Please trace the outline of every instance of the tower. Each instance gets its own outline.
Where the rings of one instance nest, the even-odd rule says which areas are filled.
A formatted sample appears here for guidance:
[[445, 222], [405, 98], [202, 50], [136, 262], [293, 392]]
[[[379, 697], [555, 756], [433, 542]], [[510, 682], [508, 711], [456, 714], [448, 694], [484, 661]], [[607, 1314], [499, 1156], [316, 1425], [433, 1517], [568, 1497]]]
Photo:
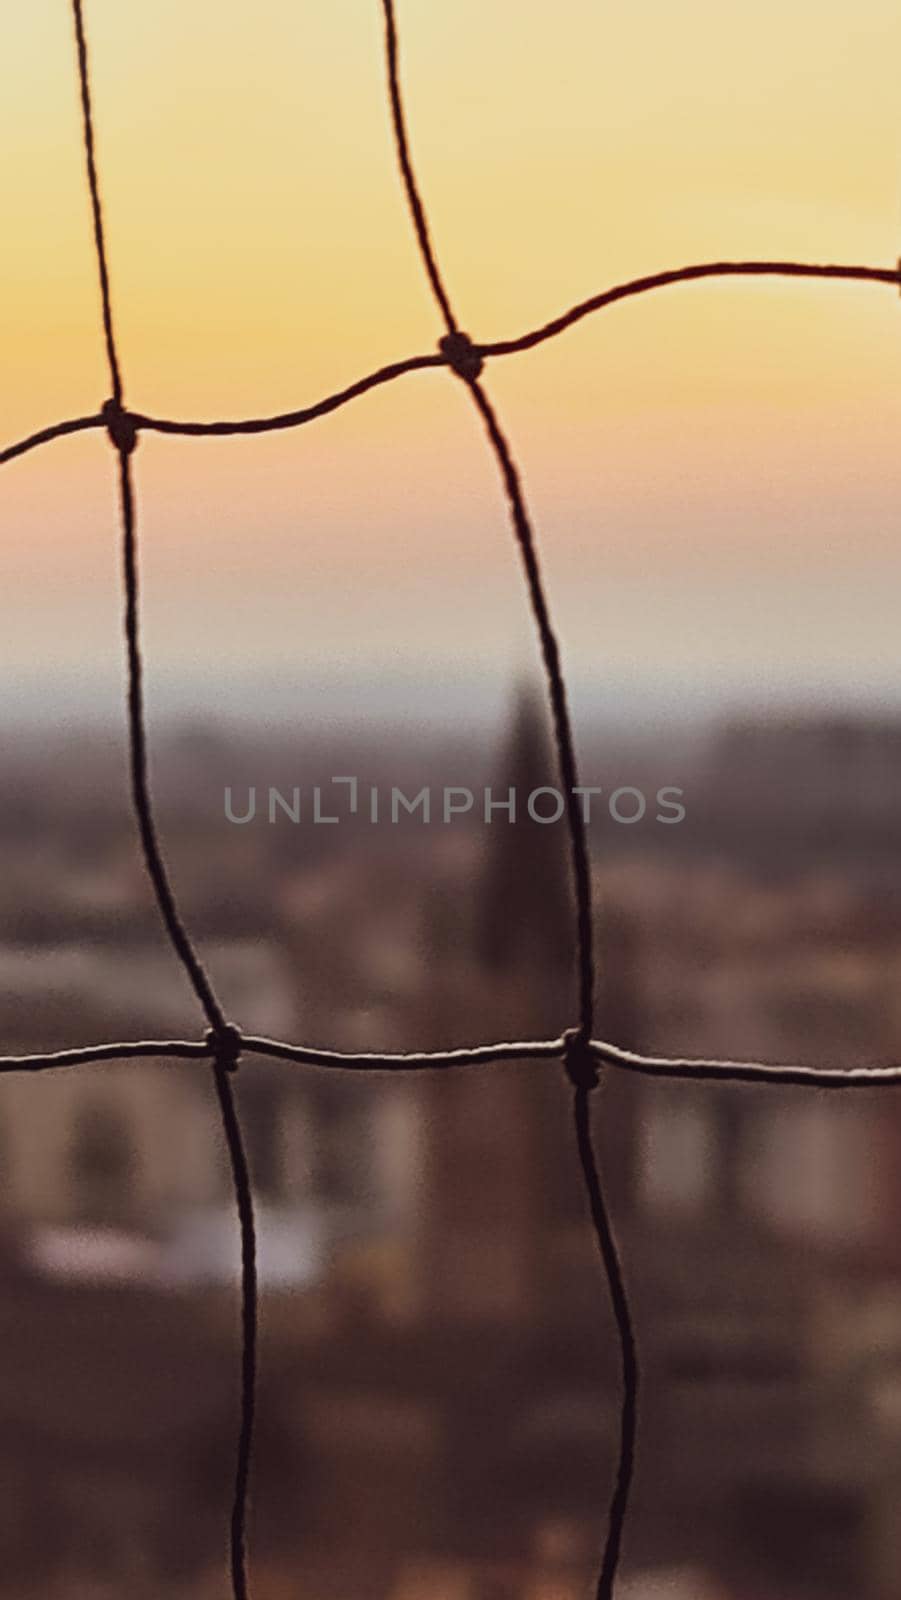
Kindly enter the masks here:
[[[475, 956], [488, 981], [513, 990], [518, 1024], [523, 1027], [527, 1013], [535, 1014], [535, 1028], [557, 1030], [561, 1016], [569, 1014], [568, 989], [573, 953], [573, 919], [565, 817], [552, 822], [538, 819], [556, 809], [552, 797], [536, 798], [530, 811], [529, 800], [543, 789], [559, 792], [559, 781], [549, 739], [544, 706], [528, 684], [518, 691], [500, 784], [491, 790], [493, 802], [508, 803], [512, 793], [515, 813], [498, 808], [485, 825], [484, 865], [477, 893]], [[556, 1023], [546, 1013], [557, 1013]]]
[[[562, 1154], [569, 1136], [567, 1096], [562, 1091], [558, 1062], [494, 1064], [484, 1071], [437, 1074], [421, 1086], [424, 1131], [423, 1187], [419, 1223], [420, 1273], [428, 1315], [447, 1321], [533, 1323], [548, 1302], [545, 1268], [549, 1227], [561, 1210], [560, 1181], [566, 1190], [571, 1173]], [[540, 788], [559, 788], [542, 704], [528, 688], [519, 692], [497, 784], [490, 787], [493, 801], [514, 801], [513, 809], [497, 809], [481, 824], [466, 963], [455, 950], [436, 962], [438, 972], [452, 974], [430, 999], [431, 1018], [461, 1041], [556, 1035], [573, 1014], [573, 918], [565, 821], [543, 822], [528, 814], [528, 797]]]

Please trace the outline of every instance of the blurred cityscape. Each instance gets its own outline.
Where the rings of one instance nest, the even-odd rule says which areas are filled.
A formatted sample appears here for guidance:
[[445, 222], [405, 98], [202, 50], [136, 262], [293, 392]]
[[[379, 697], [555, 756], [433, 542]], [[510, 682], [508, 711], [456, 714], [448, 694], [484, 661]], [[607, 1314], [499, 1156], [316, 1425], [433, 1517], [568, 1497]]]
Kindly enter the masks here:
[[[617, 1449], [618, 1346], [574, 1161], [569, 1090], [556, 1062], [420, 1075], [342, 1075], [250, 1058], [236, 1076], [259, 1208], [262, 1309], [260, 1415], [250, 1521], [255, 1600], [578, 1600], [592, 1592]], [[626, 1541], [621, 1600], [897, 1600], [901, 1589], [901, 1261], [901, 1095], [658, 1083], [609, 1073], [592, 1107], [639, 1331], [643, 1370], [637, 1486]], [[1, 1594], [26, 1599], [220, 1600], [238, 1396], [237, 1231], [210, 1076], [206, 1066], [159, 1060], [2, 1077], [0, 1271]], [[573, 1021], [572, 926], [564, 826], [463, 814], [449, 827], [408, 814], [373, 824], [366, 808], [330, 827], [287, 815], [230, 823], [222, 801], [356, 773], [365, 785], [488, 784], [524, 792], [555, 782], [542, 711], [523, 691], [497, 744], [408, 728], [326, 738], [266, 726], [170, 727], [155, 742], [161, 830], [185, 912], [229, 1012], [246, 1030], [342, 1049], [424, 1048], [557, 1033]], [[601, 805], [593, 821], [601, 1033], [641, 1051], [868, 1065], [898, 1059], [901, 1036], [901, 721], [807, 714], [583, 742], [585, 783], [683, 790], [684, 821], [617, 823]], [[193, 1000], [160, 932], [132, 831], [120, 736], [76, 726], [64, 733], [16, 737], [0, 773], [0, 1034], [6, 1054], [116, 1038], [200, 1036]]]

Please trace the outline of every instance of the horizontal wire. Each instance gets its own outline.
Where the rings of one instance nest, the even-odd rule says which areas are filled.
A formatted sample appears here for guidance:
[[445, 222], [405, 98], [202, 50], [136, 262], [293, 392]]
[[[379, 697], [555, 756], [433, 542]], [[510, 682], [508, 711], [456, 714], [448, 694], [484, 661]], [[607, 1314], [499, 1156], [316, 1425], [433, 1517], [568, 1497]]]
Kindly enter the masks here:
[[125, 1061], [130, 1059], [152, 1057], [171, 1057], [187, 1059], [210, 1059], [211, 1052], [206, 1043], [172, 1040], [130, 1041], [106, 1043], [42, 1054], [0, 1057], [0, 1073], [25, 1072], [37, 1072], [106, 1061]]
[[0, 450], [0, 466], [43, 444], [64, 436], [91, 429], [103, 428], [106, 420], [98, 413], [93, 415], [62, 421], [44, 428]]
[[[599, 1063], [615, 1069], [657, 1078], [701, 1082], [712, 1081], [837, 1089], [871, 1088], [901, 1086], [901, 1065], [843, 1068], [817, 1068], [809, 1066], [711, 1058], [649, 1056], [630, 1051], [605, 1040], [592, 1040], [588, 1048]], [[497, 1064], [505, 1062], [564, 1059], [568, 1036], [544, 1040], [506, 1041], [434, 1051], [387, 1052], [341, 1052], [236, 1032], [242, 1055], [252, 1054], [328, 1070], [403, 1072]], [[216, 1052], [210, 1041], [158, 1040], [105, 1043], [48, 1053], [0, 1057], [0, 1073], [43, 1071], [98, 1062], [157, 1057], [210, 1061]]]
[[507, 340], [495, 341], [474, 347], [485, 358], [524, 352], [563, 332], [588, 316], [617, 302], [669, 286], [716, 277], [783, 277], [883, 283], [901, 288], [901, 265], [891, 269], [855, 265], [802, 263], [793, 261], [754, 260], [733, 261], [726, 260], [699, 264], [668, 270], [622, 282], [587, 299], [532, 331]]
[[242, 1035], [243, 1051], [327, 1069], [358, 1071], [411, 1071], [483, 1065], [508, 1061], [562, 1058], [566, 1044], [565, 1039], [517, 1042], [511, 1041], [439, 1051], [384, 1053], [361, 1052], [349, 1053], [290, 1044], [261, 1037]]
[[720, 1059], [659, 1057], [642, 1055], [603, 1041], [591, 1041], [590, 1052], [604, 1064], [646, 1076], [703, 1082], [715, 1081], [840, 1089], [869, 1088], [901, 1085], [901, 1066], [834, 1068], [818, 1068], [801, 1065]]
[[[580, 303], [532, 331], [510, 339], [473, 344], [473, 351], [485, 360], [525, 352], [563, 332], [595, 312], [626, 299], [672, 285], [717, 277], [781, 277], [881, 283], [901, 288], [901, 269], [754, 260], [705, 263], [669, 270], [620, 283]], [[127, 411], [137, 429], [188, 437], [252, 435], [295, 428], [340, 409], [349, 402], [408, 373], [451, 365], [444, 353], [434, 353], [405, 358], [386, 365], [347, 386], [307, 406], [274, 415], [219, 421], [186, 421]], [[56, 438], [76, 432], [106, 426], [100, 413], [54, 424], [0, 450], [0, 465]]]
[[190, 436], [226, 436], [263, 433], [294, 428], [328, 414], [375, 388], [389, 383], [410, 372], [446, 366], [448, 361], [441, 353], [435, 353], [409, 357], [386, 365], [351, 384], [307, 406], [288, 412], [269, 416], [208, 422], [182, 421], [130, 412], [133, 421], [138, 428], [161, 433]]

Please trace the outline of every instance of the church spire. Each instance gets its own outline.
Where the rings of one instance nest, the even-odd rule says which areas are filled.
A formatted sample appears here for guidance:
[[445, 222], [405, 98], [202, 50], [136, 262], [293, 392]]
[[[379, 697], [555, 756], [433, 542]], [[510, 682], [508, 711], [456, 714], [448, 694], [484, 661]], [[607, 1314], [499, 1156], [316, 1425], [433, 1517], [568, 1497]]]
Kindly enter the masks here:
[[[572, 965], [573, 911], [570, 887], [566, 826], [563, 814], [557, 822], [536, 821], [528, 809], [529, 797], [539, 788], [560, 789], [543, 702], [530, 683], [519, 685], [500, 782], [492, 785], [492, 800], [505, 802], [514, 795], [515, 820], [510, 820], [510, 812], [498, 807], [485, 825], [485, 865], [482, 878], [476, 933], [478, 958], [488, 971], [523, 974], [551, 973], [555, 980]], [[538, 797], [534, 808], [541, 816], [554, 815], [554, 796], [547, 794]]]

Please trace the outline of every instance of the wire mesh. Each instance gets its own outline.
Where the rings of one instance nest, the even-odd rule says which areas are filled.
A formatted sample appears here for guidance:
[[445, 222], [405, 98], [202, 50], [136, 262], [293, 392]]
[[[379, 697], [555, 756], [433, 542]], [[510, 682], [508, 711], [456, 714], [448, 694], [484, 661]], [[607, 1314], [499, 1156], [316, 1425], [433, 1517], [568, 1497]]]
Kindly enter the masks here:
[[[445, 328], [436, 351], [392, 362], [306, 407], [270, 416], [214, 421], [180, 420], [149, 415], [127, 408], [115, 327], [93, 119], [90, 66], [82, 0], [72, 0], [85, 162], [111, 395], [97, 412], [50, 425], [0, 450], [1, 465], [55, 439], [86, 430], [105, 429], [116, 456], [121, 530], [128, 737], [132, 804], [145, 866], [162, 923], [208, 1026], [202, 1040], [121, 1041], [43, 1054], [0, 1057], [0, 1073], [41, 1072], [97, 1062], [164, 1056], [205, 1062], [212, 1072], [230, 1165], [241, 1244], [241, 1391], [229, 1544], [233, 1600], [249, 1600], [246, 1519], [253, 1441], [257, 1356], [256, 1236], [251, 1181], [231, 1079], [241, 1059], [251, 1054], [323, 1070], [398, 1072], [484, 1067], [503, 1062], [561, 1061], [572, 1086], [576, 1147], [585, 1193], [619, 1339], [622, 1381], [619, 1442], [596, 1586], [597, 1600], [612, 1600], [621, 1551], [636, 1450], [639, 1368], [631, 1308], [593, 1142], [589, 1098], [604, 1067], [664, 1079], [845, 1089], [901, 1086], [901, 1066], [839, 1070], [760, 1062], [645, 1056], [594, 1038], [593, 908], [590, 861], [585, 822], [577, 799], [578, 765], [560, 649], [544, 584], [534, 530], [516, 457], [482, 380], [486, 362], [528, 351], [620, 301], [678, 284], [716, 277], [785, 277], [901, 286], [901, 263], [892, 268], [770, 260], [716, 261], [662, 271], [610, 287], [514, 339], [478, 342], [460, 329], [440, 267], [412, 158], [401, 84], [399, 40], [394, 0], [382, 0], [388, 95], [398, 168], [421, 260]], [[140, 629], [139, 543], [133, 455], [142, 431], [200, 437], [264, 433], [303, 426], [408, 373], [444, 366], [466, 384], [499, 473], [521, 562], [544, 672], [560, 779], [565, 796], [577, 940], [578, 1022], [554, 1039], [496, 1042], [451, 1050], [389, 1054], [336, 1052], [250, 1035], [228, 1020], [182, 916], [170, 880], [156, 825], [149, 772]]]

